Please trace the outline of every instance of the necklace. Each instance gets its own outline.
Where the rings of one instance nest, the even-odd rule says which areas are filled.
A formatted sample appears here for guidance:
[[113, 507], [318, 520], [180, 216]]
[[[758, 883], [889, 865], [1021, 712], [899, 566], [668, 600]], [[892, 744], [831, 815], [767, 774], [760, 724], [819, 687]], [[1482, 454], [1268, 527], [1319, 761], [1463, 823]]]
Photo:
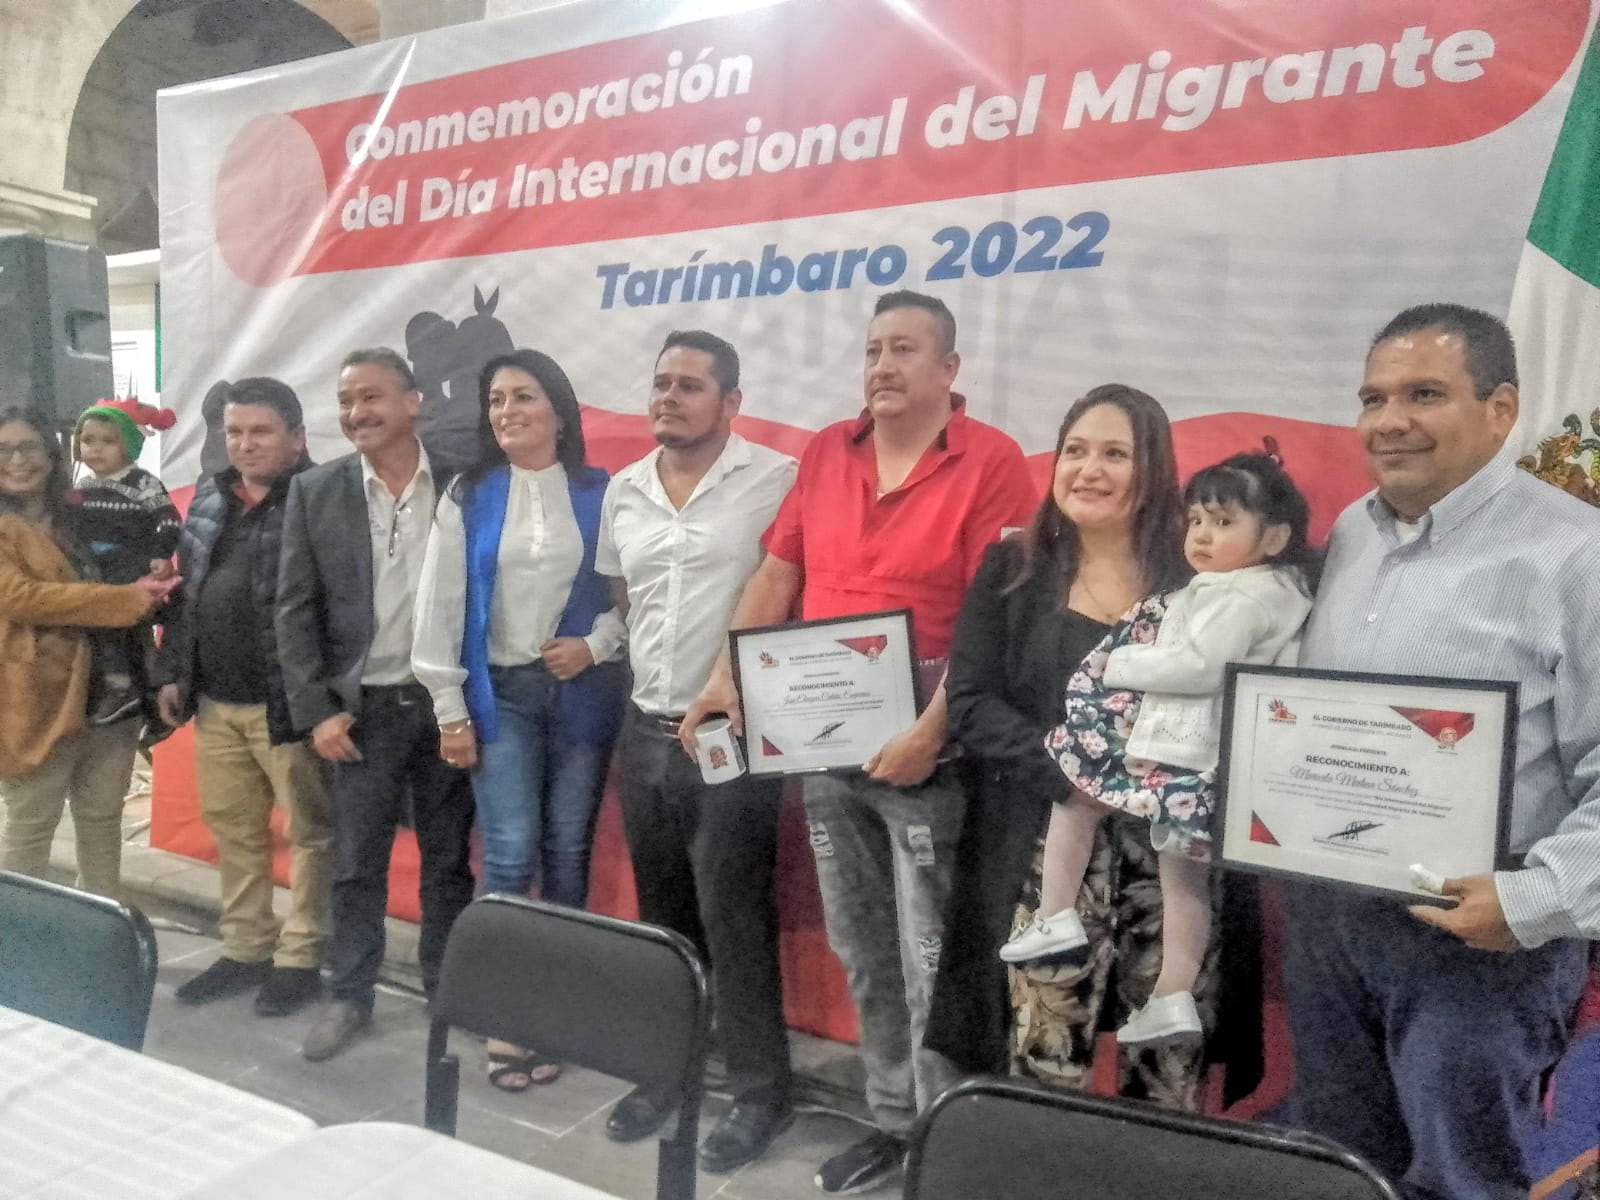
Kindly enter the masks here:
[[1091, 615], [1104, 624], [1114, 624], [1120, 615], [1122, 610], [1113, 608], [1105, 604], [1096, 593], [1085, 574], [1080, 572], [1076, 580], [1082, 587], [1084, 592], [1095, 608]]

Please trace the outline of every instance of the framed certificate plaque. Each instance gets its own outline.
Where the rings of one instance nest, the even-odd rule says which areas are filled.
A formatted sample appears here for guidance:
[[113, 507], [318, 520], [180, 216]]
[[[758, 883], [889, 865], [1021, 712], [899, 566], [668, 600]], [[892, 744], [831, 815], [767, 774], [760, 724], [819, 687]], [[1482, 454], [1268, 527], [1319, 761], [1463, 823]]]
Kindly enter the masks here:
[[748, 768], [752, 776], [858, 768], [894, 736], [909, 729], [917, 718], [919, 697], [912, 655], [910, 611], [895, 611], [734, 631], [729, 634], [733, 669], [742, 704]]
[[1447, 878], [1486, 874], [1504, 865], [1516, 746], [1517, 688], [1513, 682], [1444, 679], [1232, 664], [1228, 665], [1213, 846], [1224, 866], [1304, 878], [1415, 897], [1427, 895], [1410, 877], [1414, 863]]

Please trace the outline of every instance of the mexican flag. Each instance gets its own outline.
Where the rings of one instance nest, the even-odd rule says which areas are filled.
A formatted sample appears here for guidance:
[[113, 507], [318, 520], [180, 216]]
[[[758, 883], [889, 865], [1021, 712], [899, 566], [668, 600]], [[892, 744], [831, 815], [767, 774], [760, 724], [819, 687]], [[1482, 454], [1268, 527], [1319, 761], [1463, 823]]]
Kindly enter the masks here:
[[1587, 51], [1531, 224], [1513, 288], [1509, 321], [1518, 343], [1522, 404], [1518, 429], [1525, 455], [1519, 465], [1592, 504], [1600, 505], [1600, 33], [1591, 33]]

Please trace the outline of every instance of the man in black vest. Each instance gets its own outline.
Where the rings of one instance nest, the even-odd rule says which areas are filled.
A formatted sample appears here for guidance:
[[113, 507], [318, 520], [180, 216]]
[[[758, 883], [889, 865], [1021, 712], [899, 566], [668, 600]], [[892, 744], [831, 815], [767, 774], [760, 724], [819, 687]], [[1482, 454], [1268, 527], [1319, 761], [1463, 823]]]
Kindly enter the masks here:
[[387, 347], [353, 351], [341, 365], [337, 393], [341, 428], [357, 452], [304, 473], [289, 490], [280, 571], [276, 627], [289, 708], [323, 763], [335, 824], [332, 999], [302, 1045], [305, 1058], [320, 1062], [340, 1052], [369, 1021], [385, 944], [384, 925], [390, 852], [409, 786], [421, 864], [422, 923], [419, 956], [425, 990], [433, 994], [450, 926], [474, 893], [467, 849], [474, 809], [467, 775], [441, 761], [431, 698], [411, 674], [414, 600], [435, 501], [448, 479], [435, 477], [415, 431], [421, 399], [406, 359]]
[[[276, 643], [274, 618], [286, 495], [292, 478], [308, 467], [301, 406], [291, 387], [263, 376], [228, 385], [222, 412], [228, 467], [201, 480], [195, 491], [176, 555], [184, 582], [180, 602], [167, 614], [159, 668], [161, 717], [173, 727], [195, 718], [195, 765], [202, 818], [216, 841], [219, 859], [221, 954], [211, 966], [176, 989], [177, 1000], [198, 1005], [259, 987], [254, 1009], [263, 1016], [284, 1016], [314, 999], [320, 991], [319, 965], [327, 934], [331, 825], [317, 761], [303, 743], [288, 710]], [[290, 910], [281, 924], [274, 914], [270, 818], [275, 806], [285, 811], [290, 849]]]

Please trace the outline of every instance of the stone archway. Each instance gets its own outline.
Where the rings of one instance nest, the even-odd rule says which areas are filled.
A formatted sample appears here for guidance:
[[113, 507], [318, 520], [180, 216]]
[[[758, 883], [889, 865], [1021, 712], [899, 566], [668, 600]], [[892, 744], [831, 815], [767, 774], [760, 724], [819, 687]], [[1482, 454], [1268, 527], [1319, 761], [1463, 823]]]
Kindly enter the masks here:
[[0, 29], [0, 67], [8, 81], [0, 105], [0, 136], [7, 148], [4, 172], [0, 179], [0, 232], [35, 232], [91, 241], [94, 200], [63, 187], [70, 123], [85, 76], [102, 46], [136, 0], [25, 0], [10, 5], [5, 24]]
[[[357, 45], [445, 25], [544, 6], [553, 0], [154, 0], [0, 0], [0, 76], [7, 80], [0, 98], [0, 143], [7, 151], [0, 163], [0, 234], [35, 233], [93, 243], [99, 228], [130, 203], [136, 204], [124, 223], [139, 231], [138, 186], [126, 191], [93, 181], [98, 172], [92, 136], [81, 151], [74, 143], [75, 120], [92, 71], [127, 20], [143, 6], [165, 13], [208, 8], [254, 24], [264, 7], [298, 8], [317, 18], [338, 41], [324, 46]], [[161, 59], [173, 71], [157, 87], [205, 77], [182, 67], [183, 47], [170, 44]], [[153, 90], [134, 98], [130, 107], [153, 112]], [[108, 203], [89, 190], [98, 187], [111, 192]], [[219, 29], [213, 24], [208, 37], [227, 31], [226, 18]], [[250, 62], [228, 69], [237, 70], [265, 63]]]
[[350, 47], [352, 41], [313, 9], [320, 9], [350, 24], [364, 9], [372, 14], [371, 32], [376, 32], [376, 9], [364, 0], [320, 0], [310, 5], [291, 0], [253, 0], [247, 5], [234, 0], [139, 0], [118, 5], [126, 10], [85, 71], [68, 130], [62, 176], [67, 191], [91, 196], [98, 202], [93, 221], [96, 242], [108, 253], [150, 249], [158, 244], [155, 96], [163, 88], [306, 58]]

